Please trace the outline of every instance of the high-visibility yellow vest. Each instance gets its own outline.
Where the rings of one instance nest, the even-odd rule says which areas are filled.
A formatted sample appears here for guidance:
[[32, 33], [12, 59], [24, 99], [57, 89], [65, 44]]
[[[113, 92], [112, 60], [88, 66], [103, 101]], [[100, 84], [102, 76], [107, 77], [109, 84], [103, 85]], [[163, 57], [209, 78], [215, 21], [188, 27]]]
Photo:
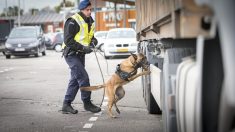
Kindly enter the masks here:
[[[80, 28], [79, 32], [75, 35], [74, 40], [79, 43], [85, 46], [89, 46], [90, 43], [92, 38], [94, 35], [95, 25], [94, 27], [94, 22], [93, 22], [89, 33], [88, 29], [88, 25], [81, 16], [77, 13], [70, 17], [70, 18], [74, 19], [80, 27]], [[66, 47], [65, 43], [63, 43], [62, 47], [64, 50], [65, 45]]]

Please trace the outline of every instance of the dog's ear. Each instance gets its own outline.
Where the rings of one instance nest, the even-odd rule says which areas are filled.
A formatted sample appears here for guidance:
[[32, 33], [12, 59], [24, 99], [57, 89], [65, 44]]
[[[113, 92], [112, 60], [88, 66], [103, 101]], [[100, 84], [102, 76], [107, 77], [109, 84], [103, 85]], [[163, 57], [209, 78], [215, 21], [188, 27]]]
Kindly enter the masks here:
[[132, 55], [134, 59], [137, 60], [137, 55], [136, 55], [132, 53], [131, 52], [131, 57]]
[[139, 55], [144, 56], [144, 53], [142, 51], [138, 53], [141, 54]]
[[143, 51], [141, 50], [140, 49], [139, 54], [143, 54]]

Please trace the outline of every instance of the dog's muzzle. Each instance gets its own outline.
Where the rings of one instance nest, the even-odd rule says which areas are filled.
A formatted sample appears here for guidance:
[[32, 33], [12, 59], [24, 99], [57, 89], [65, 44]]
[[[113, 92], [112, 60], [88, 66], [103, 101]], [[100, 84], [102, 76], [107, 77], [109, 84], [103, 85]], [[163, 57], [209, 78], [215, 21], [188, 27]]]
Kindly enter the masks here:
[[146, 63], [142, 65], [142, 67], [144, 70], [148, 70], [150, 65], [149, 61], [148, 63], [147, 61]]
[[145, 70], [149, 70], [148, 69], [150, 65], [151, 64], [147, 61], [146, 56], [145, 59], [144, 57], [140, 63], [139, 61], [139, 65], [138, 63], [139, 67], [141, 67]]

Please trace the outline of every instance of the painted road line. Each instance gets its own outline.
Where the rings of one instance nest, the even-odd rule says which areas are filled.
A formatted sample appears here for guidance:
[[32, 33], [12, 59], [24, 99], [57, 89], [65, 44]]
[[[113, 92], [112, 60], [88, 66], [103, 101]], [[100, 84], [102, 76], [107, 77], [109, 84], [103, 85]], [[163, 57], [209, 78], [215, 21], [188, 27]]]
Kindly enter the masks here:
[[97, 113], [94, 113], [94, 115], [99, 116], [102, 114], [102, 111], [101, 111]]
[[90, 121], [94, 121], [93, 122], [97, 120], [99, 118], [97, 117], [92, 117], [88, 120]]
[[37, 72], [33, 71], [28, 72], [31, 74], [37, 74]]
[[13, 68], [11, 67], [9, 68], [7, 68], [0, 71], [0, 73], [8, 72], [9, 71], [13, 70]]
[[93, 123], [87, 123], [82, 127], [85, 128], [91, 128], [93, 125]]

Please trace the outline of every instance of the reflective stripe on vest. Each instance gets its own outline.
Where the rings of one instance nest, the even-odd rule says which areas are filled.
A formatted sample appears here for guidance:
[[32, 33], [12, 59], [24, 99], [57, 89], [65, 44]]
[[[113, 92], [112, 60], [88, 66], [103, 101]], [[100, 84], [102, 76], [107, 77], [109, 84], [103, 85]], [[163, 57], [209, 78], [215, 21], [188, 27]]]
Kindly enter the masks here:
[[[94, 25], [94, 21], [91, 26], [90, 32], [88, 32], [88, 25], [80, 15], [76, 13], [77, 14], [75, 14], [69, 18], [71, 18], [74, 19], [80, 27], [80, 28], [79, 32], [75, 35], [74, 40], [79, 43], [85, 46], [89, 46], [89, 45], [94, 34], [95, 27]], [[63, 42], [62, 48], [66, 47], [65, 46], [65, 45]]]

